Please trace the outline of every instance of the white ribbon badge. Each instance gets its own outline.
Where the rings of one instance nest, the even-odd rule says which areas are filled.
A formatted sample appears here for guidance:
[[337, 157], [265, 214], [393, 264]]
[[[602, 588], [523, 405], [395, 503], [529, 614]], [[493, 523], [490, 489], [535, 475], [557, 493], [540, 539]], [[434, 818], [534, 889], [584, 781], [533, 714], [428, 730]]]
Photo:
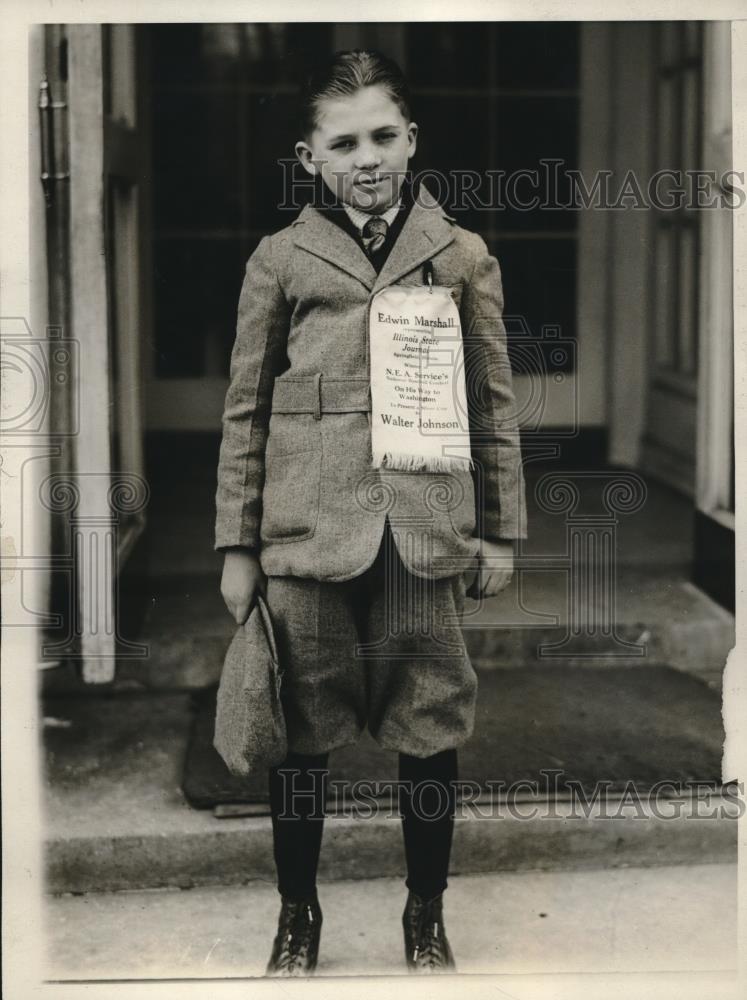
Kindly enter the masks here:
[[369, 332], [372, 410], [371, 419], [373, 466], [412, 471], [445, 471], [471, 468], [461, 326], [459, 312], [448, 288], [438, 285], [413, 287], [393, 285], [384, 288], [372, 298], [369, 317]]

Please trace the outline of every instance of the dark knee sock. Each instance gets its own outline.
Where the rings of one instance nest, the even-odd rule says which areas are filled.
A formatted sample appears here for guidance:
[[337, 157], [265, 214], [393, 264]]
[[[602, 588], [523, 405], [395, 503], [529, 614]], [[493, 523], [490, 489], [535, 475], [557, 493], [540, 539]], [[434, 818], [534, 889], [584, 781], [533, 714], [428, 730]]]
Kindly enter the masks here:
[[278, 890], [283, 896], [296, 900], [315, 895], [317, 870], [322, 838], [326, 795], [328, 754], [308, 755], [289, 753], [282, 764], [269, 769], [269, 793], [273, 835], [273, 849], [278, 878]]
[[399, 780], [407, 783], [400, 791], [400, 808], [408, 876], [406, 882], [407, 887], [423, 899], [428, 900], [444, 891], [447, 886], [447, 877], [453, 832], [456, 797], [456, 787], [450, 783], [457, 781], [458, 762], [456, 749], [450, 749], [425, 758], [417, 758], [403, 753], [399, 754]]

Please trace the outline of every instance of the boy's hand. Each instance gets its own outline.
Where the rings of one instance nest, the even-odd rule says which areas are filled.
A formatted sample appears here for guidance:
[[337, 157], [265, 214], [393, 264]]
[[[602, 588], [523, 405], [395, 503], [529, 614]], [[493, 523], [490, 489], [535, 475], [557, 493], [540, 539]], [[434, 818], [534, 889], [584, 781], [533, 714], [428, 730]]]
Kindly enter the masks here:
[[472, 582], [466, 591], [466, 596], [476, 600], [481, 598], [494, 596], [506, 587], [512, 578], [514, 565], [513, 543], [509, 541], [498, 543], [491, 542], [483, 539], [480, 544], [477, 572]]
[[248, 618], [258, 587], [264, 594], [266, 583], [258, 557], [250, 550], [237, 548], [226, 550], [221, 585], [221, 592], [227, 607], [238, 625], [243, 625]]

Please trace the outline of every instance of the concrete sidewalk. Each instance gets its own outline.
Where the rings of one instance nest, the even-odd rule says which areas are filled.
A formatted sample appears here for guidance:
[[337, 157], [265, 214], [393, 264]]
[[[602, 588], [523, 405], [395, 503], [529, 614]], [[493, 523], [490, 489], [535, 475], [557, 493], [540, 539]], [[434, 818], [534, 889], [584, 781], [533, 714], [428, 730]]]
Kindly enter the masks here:
[[[510, 873], [452, 877], [445, 898], [445, 921], [460, 973], [488, 973], [507, 977], [546, 974], [660, 973], [659, 990], [672, 980], [673, 996], [684, 997], [699, 975], [704, 977], [702, 997], [728, 996], [729, 971], [736, 969], [736, 865], [712, 864], [574, 872]], [[273, 883], [256, 881], [240, 887], [211, 887], [188, 890], [156, 890], [50, 897], [46, 899], [47, 980], [239, 979], [262, 976], [278, 918], [279, 898]], [[318, 976], [406, 975], [400, 921], [406, 892], [400, 879], [385, 878], [365, 881], [320, 882], [319, 894], [324, 916]], [[631, 996], [644, 996], [633, 986]]]

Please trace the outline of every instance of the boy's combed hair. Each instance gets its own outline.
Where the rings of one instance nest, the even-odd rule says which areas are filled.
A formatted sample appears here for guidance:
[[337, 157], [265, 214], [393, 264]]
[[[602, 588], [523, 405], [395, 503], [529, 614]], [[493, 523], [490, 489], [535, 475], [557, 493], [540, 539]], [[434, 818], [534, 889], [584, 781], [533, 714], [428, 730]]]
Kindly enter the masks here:
[[320, 105], [324, 100], [350, 96], [366, 86], [380, 85], [385, 87], [406, 120], [410, 121], [410, 92], [406, 78], [397, 63], [377, 50], [367, 49], [354, 49], [335, 52], [331, 58], [311, 71], [302, 84], [299, 97], [298, 124], [302, 137], [307, 141], [317, 124], [317, 116]]

